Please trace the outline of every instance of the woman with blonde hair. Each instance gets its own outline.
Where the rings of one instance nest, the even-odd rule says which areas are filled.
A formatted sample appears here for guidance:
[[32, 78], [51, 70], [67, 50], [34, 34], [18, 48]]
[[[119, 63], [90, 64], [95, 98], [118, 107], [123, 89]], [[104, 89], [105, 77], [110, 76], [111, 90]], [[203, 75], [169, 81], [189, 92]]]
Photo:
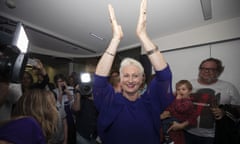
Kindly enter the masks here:
[[21, 97], [18, 102], [17, 102], [12, 114], [13, 117], [24, 116], [28, 116], [32, 117], [37, 120], [37, 121], [40, 125], [43, 131], [47, 143], [50, 143], [50, 141], [54, 133], [56, 132], [58, 119], [58, 112], [56, 106], [53, 102], [54, 97], [51, 96], [52, 92], [44, 90], [38, 89], [32, 89], [26, 94]]

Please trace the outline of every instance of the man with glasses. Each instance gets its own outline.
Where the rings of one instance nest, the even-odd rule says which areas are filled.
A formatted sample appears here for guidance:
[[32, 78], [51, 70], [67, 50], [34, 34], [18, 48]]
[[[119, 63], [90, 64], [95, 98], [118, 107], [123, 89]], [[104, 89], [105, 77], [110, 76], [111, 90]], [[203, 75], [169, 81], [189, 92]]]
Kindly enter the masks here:
[[193, 128], [186, 128], [186, 144], [214, 144], [215, 128], [215, 123], [224, 117], [224, 111], [218, 107], [221, 105], [229, 104], [234, 105], [240, 105], [240, 96], [238, 91], [234, 85], [229, 82], [218, 79], [221, 74], [224, 70], [224, 68], [221, 61], [215, 58], [209, 58], [202, 61], [199, 67], [198, 79], [191, 80], [193, 87], [193, 102], [197, 111], [198, 119], [197, 117], [198, 122], [197, 126]]

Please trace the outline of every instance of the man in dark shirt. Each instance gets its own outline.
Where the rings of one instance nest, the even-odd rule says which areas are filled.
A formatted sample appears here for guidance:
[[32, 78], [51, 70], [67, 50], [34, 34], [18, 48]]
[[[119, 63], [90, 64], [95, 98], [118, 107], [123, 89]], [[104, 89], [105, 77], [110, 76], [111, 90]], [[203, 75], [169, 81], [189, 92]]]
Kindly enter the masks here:
[[92, 94], [88, 95], [82, 95], [81, 96], [80, 91], [75, 91], [75, 94], [76, 98], [72, 107], [73, 110], [76, 117], [76, 137], [77, 143], [81, 143], [96, 144], [97, 132], [97, 115], [98, 115], [93, 101], [93, 97]]

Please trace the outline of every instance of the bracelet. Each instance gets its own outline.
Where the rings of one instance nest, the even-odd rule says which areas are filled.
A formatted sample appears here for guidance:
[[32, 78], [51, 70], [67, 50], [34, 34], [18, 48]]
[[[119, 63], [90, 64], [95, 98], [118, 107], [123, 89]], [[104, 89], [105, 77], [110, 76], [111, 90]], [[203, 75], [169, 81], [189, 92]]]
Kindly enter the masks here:
[[107, 54], [113, 56], [114, 56], [116, 55], [110, 52], [106, 51], [104, 52]]
[[158, 51], [159, 50], [157, 46], [155, 48], [146, 52], [146, 55], [150, 55]]

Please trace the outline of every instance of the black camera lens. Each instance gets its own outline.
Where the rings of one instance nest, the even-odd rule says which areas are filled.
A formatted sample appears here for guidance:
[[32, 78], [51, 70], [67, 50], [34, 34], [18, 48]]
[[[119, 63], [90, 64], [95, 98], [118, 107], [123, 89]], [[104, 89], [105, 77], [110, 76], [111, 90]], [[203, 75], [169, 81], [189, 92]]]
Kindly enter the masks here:
[[80, 87], [80, 91], [81, 95], [85, 96], [84, 95], [86, 96], [90, 96], [92, 92], [92, 86], [89, 84], [81, 84]]
[[89, 86], [84, 86], [83, 89], [85, 92], [89, 92], [91, 89], [91, 87]]

